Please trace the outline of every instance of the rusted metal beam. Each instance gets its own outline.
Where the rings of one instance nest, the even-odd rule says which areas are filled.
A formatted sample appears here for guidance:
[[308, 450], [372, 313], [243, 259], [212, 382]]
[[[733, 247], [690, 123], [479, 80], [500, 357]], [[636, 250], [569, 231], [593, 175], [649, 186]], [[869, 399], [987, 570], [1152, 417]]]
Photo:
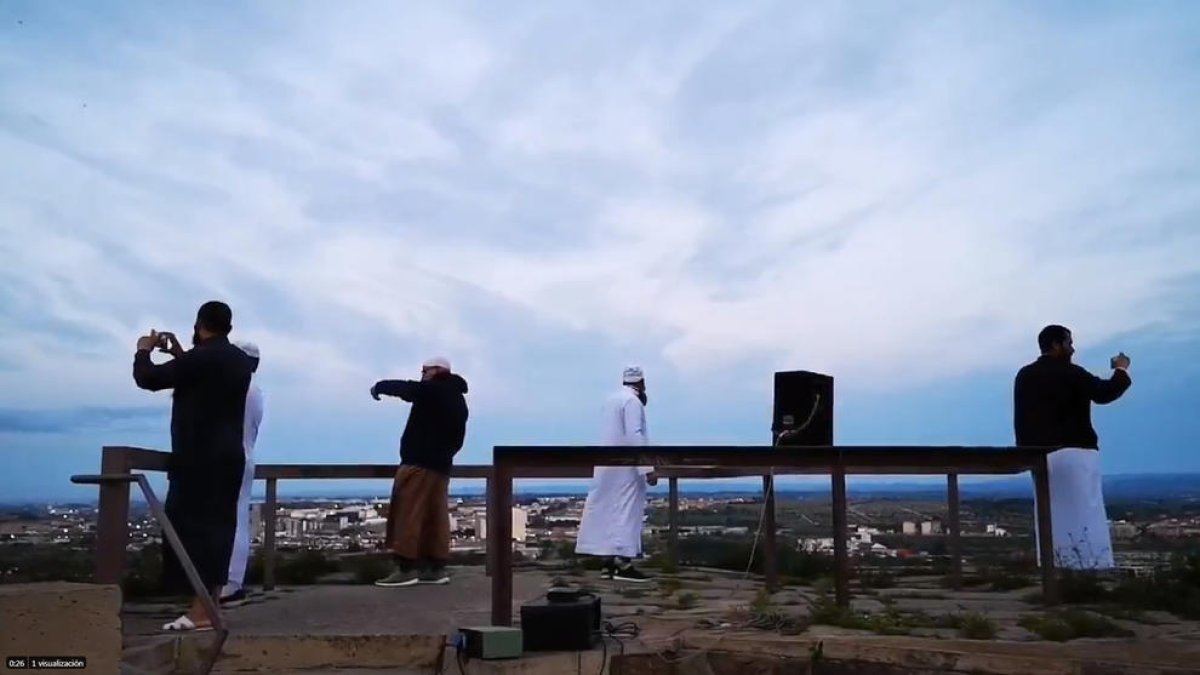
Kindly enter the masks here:
[[834, 466], [831, 475], [831, 490], [833, 533], [833, 542], [835, 558], [835, 600], [840, 607], [850, 607], [849, 579], [850, 571], [848, 545], [848, 499], [846, 485], [846, 473], [842, 467]]
[[508, 626], [512, 625], [513, 579], [513, 550], [511, 538], [511, 516], [513, 488], [511, 471], [504, 465], [496, 465], [492, 480], [495, 484], [489, 496], [494, 499], [487, 506], [486, 516], [489, 521], [486, 546], [493, 552], [494, 569], [492, 576], [492, 587], [491, 610], [492, 626]]
[[678, 545], [679, 535], [679, 479], [671, 476], [668, 480], [669, 487], [668, 496], [668, 535], [667, 556], [672, 567], [677, 567], [679, 563], [679, 549]]
[[78, 484], [92, 484], [101, 486], [138, 484], [150, 508], [152, 515], [162, 528], [164, 538], [176, 555], [197, 599], [201, 602], [210, 618], [217, 640], [211, 645], [210, 650], [202, 666], [201, 672], [206, 674], [211, 671], [228, 636], [228, 630], [225, 626], [218, 607], [218, 602], [211, 589], [204, 586], [191, 558], [168, 517], [162, 504], [156, 496], [144, 474], [135, 474], [127, 472], [119, 472], [110, 474], [71, 476], [71, 482]]
[[[1039, 503], [1037, 511], [1044, 591], [1048, 602], [1056, 601], [1057, 591], [1049, 513], [1049, 492], [1045, 456], [1056, 448], [954, 446], [832, 446], [808, 447], [746, 446], [644, 446], [636, 448], [599, 446], [499, 446], [494, 449], [494, 465], [455, 465], [453, 478], [489, 480], [489, 569], [493, 582], [493, 623], [509, 625], [512, 619], [512, 586], [511, 510], [514, 478], [591, 478], [595, 466], [655, 466], [658, 473], [670, 481], [671, 519], [669, 534], [670, 556], [678, 560], [678, 479], [759, 476], [770, 466], [774, 475], [830, 475], [833, 482], [835, 554], [838, 559], [838, 602], [849, 603], [845, 476], [850, 475], [950, 475], [951, 545], [956, 560], [962, 561], [957, 537], [957, 474], [1011, 474], [1034, 470]], [[277, 481], [283, 479], [392, 479], [396, 464], [351, 465], [266, 464], [256, 467], [256, 477], [267, 481], [264, 588], [274, 588]], [[120, 583], [128, 534], [129, 482], [113, 481], [101, 485], [96, 566], [96, 580], [102, 583]], [[131, 471], [166, 471], [171, 453], [124, 446], [105, 448], [101, 467], [103, 474], [127, 474]], [[763, 481], [768, 503], [764, 519], [766, 535], [764, 558], [769, 578], [772, 558], [774, 484]]]
[[[1013, 448], [963, 448], [971, 454], [953, 457], [945, 466], [935, 466], [939, 460], [930, 451], [947, 451], [947, 448], [885, 448], [889, 451], [920, 451], [915, 455], [901, 458], [891, 454], [890, 459], [864, 455], [856, 457], [865, 465], [857, 468], [851, 460], [847, 465], [848, 473], [932, 474], [930, 466], [948, 473], [961, 466], [959, 473], [990, 474], [1019, 473], [1027, 470], [1036, 457], [1027, 460], [1014, 454], [998, 457], [976, 451], [1013, 451]], [[333, 479], [370, 479], [389, 480], [394, 478], [397, 464], [258, 464], [255, 473], [256, 479], [316, 480]], [[694, 479], [747, 477], [762, 476], [762, 462], [753, 463], [747, 455], [707, 465], [693, 456], [679, 461], [681, 465], [663, 464], [656, 470], [661, 476]], [[537, 465], [513, 467], [513, 477], [519, 479], [587, 479], [593, 476], [593, 466], [557, 461], [548, 466], [540, 456]], [[123, 457], [131, 471], [166, 471], [170, 453], [140, 448], [114, 446], [104, 449]], [[827, 475], [830, 457], [809, 454], [801, 458], [798, 466], [777, 466], [774, 475]], [[487, 479], [492, 470], [492, 465], [457, 465], [452, 468], [452, 477], [460, 479]], [[618, 448], [580, 446], [534, 447], [538, 451], [579, 451], [623, 452]], [[713, 446], [663, 446], [655, 450], [708, 452], [728, 448]], [[613, 460], [615, 465], [637, 465], [640, 459], [621, 459], [606, 455], [603, 460]], [[886, 466], [889, 461], [894, 464], [897, 460], [909, 466]], [[751, 449], [779, 452], [780, 447]], [[798, 448], [798, 450], [828, 450], [828, 448]], [[849, 454], [862, 448], [842, 448]], [[778, 462], [781, 458], [774, 456], [769, 461]], [[970, 466], [988, 462], [988, 466]]]
[[952, 589], [961, 591], [963, 580], [963, 562], [961, 544], [960, 501], [958, 474], [951, 473], [947, 477], [948, 534], [948, 551], [951, 560], [950, 575], [950, 584]]
[[763, 564], [764, 582], [768, 592], [772, 593], [779, 589], [778, 556], [774, 482], [773, 476], [762, 476], [764, 500], [762, 520], [763, 532]]
[[269, 477], [266, 481], [266, 492], [263, 510], [264, 532], [263, 554], [264, 568], [263, 584], [264, 590], [273, 590], [275, 586], [276, 544], [276, 534], [278, 523], [276, 515], [277, 511], [277, 480]]
[[776, 467], [775, 474], [805, 474], [828, 475], [834, 463], [842, 465], [846, 474], [871, 475], [921, 475], [954, 473], [983, 474], [1008, 474], [1026, 472], [1040, 456], [1051, 450], [1044, 448], [958, 446], [835, 446], [801, 447], [745, 446], [640, 446], [636, 448], [599, 446], [497, 446], [494, 452], [493, 464], [503, 461], [514, 467], [642, 466], [685, 467]]
[[[94, 582], [100, 584], [122, 584], [129, 533], [130, 481], [106, 481], [99, 484], [99, 507], [94, 564]], [[101, 474], [130, 476], [130, 456], [125, 447], [104, 447], [102, 451]]]
[[[397, 464], [263, 464], [255, 466], [255, 479], [317, 480], [332, 479], [370, 479], [391, 480], [396, 476]], [[515, 478], [592, 478], [592, 468], [583, 466], [560, 468], [534, 467], [523, 467], [514, 473]], [[456, 465], [451, 468], [451, 477], [458, 479], [487, 479], [493, 470], [490, 465]]]
[[[496, 498], [495, 493], [497, 483], [494, 476], [490, 476], [485, 483], [485, 521], [488, 534], [490, 534], [491, 528], [490, 511], [491, 505], [495, 503]], [[496, 547], [491, 545], [485, 536], [485, 575], [489, 577], [495, 575], [496, 565]]]
[[1049, 471], [1047, 458], [1043, 456], [1033, 470], [1035, 489], [1037, 533], [1044, 602], [1048, 605], [1057, 605], [1059, 600], [1057, 573], [1055, 567], [1055, 551], [1053, 542], [1051, 508], [1051, 499], [1049, 483]]
[[[255, 466], [255, 478], [260, 480], [269, 479], [305, 480], [330, 479], [369, 479], [392, 480], [396, 475], [398, 464], [263, 464]], [[485, 479], [491, 474], [491, 467], [480, 465], [453, 466], [451, 476], [455, 478], [472, 479]]]
[[217, 636], [216, 641], [211, 645], [201, 669], [201, 673], [210, 673], [228, 636], [228, 631], [221, 616], [218, 605], [219, 588], [215, 596], [211, 589], [205, 587], [186, 549], [166, 514], [164, 507], [154, 494], [146, 477], [140, 473], [136, 477], [153, 514], [162, 527], [164, 536], [183, 566], [185, 574], [198, 598], [209, 616]]
[[131, 470], [140, 471], [167, 471], [170, 459], [171, 453], [158, 450], [126, 446], [115, 446], [123, 451], [128, 460]]

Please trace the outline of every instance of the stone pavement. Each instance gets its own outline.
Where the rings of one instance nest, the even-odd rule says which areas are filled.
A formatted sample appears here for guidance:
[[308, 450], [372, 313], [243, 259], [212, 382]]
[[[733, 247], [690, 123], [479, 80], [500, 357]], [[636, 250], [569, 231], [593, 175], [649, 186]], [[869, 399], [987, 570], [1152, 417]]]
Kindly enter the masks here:
[[[452, 583], [445, 586], [420, 586], [408, 588], [381, 588], [370, 585], [321, 585], [279, 588], [270, 592], [254, 592], [247, 603], [224, 613], [231, 634], [250, 635], [302, 634], [307, 635], [417, 635], [450, 634], [459, 626], [490, 625], [490, 581], [481, 568], [454, 569]], [[159, 634], [161, 625], [175, 618], [185, 608], [181, 605], [129, 602], [123, 614], [126, 636]], [[536, 575], [517, 575], [514, 581], [514, 599], [517, 606], [544, 594], [549, 577]]]
[[[1155, 614], [1104, 619], [1130, 632], [1130, 636], [1049, 642], [1018, 624], [1044, 611], [1024, 599], [1034, 588], [1003, 593], [944, 590], [938, 579], [903, 578], [903, 588], [856, 590], [852, 626], [813, 624], [811, 614], [828, 596], [826, 589], [791, 585], [770, 596], [760, 593], [761, 581], [718, 570], [689, 569], [642, 584], [603, 581], [594, 573], [519, 568], [514, 577], [514, 617], [519, 618], [519, 605], [542, 597], [555, 579], [600, 592], [607, 621], [636, 623], [641, 633], [636, 639], [622, 639], [622, 646], [632, 654], [676, 649], [760, 649], [752, 645], [772, 645], [789, 653], [810, 649], [819, 639], [847, 654], [859, 653], [869, 644], [873, 654], [926, 653], [933, 649], [970, 653], [992, 664], [990, 672], [1031, 673], [1028, 662], [1099, 659], [1111, 662], [1153, 664], [1165, 668], [1200, 662], [1200, 624]], [[455, 568], [451, 585], [392, 589], [346, 584], [285, 588], [252, 595], [252, 601], [225, 614], [232, 633], [225, 652], [247, 670], [273, 659], [285, 658], [294, 670], [321, 666], [330, 672], [369, 664], [377, 668], [402, 652], [412, 654], [410, 668], [428, 666], [456, 628], [490, 623], [490, 580], [479, 567]], [[128, 603], [123, 614], [127, 646], [162, 634], [158, 626], [178, 615], [181, 607], [149, 603]], [[952, 618], [966, 615], [980, 617], [994, 629], [993, 640], [964, 640]]]

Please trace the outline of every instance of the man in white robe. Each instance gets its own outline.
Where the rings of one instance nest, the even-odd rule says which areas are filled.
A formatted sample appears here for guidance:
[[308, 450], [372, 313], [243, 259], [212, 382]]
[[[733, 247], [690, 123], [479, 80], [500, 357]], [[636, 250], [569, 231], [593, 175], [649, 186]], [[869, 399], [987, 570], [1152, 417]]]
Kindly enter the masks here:
[[[252, 358], [253, 366], [251, 383], [247, 392], [244, 423], [243, 444], [245, 455], [245, 465], [238, 500], [238, 517], [230, 564], [228, 582], [222, 590], [220, 602], [223, 607], [234, 607], [246, 602], [243, 584], [249, 560], [251, 532], [250, 496], [255, 474], [254, 451], [264, 409], [262, 392], [256, 381], [256, 374], [260, 359], [260, 351], [256, 344], [249, 342], [240, 342], [235, 345]], [[275, 522], [268, 515], [266, 521], [269, 527]]]
[[[575, 553], [607, 557], [601, 578], [640, 583], [650, 581], [649, 577], [633, 566], [632, 560], [642, 554], [642, 535], [647, 485], [656, 485], [657, 479], [651, 467], [597, 466], [595, 470], [582, 515]], [[617, 446], [648, 445], [648, 438], [645, 409], [646, 399], [644, 374], [639, 367], [632, 366], [624, 370], [621, 388], [608, 398], [603, 409], [603, 445]]]
[[1115, 567], [1108, 521], [1103, 497], [1098, 438], [1091, 421], [1091, 405], [1115, 402], [1132, 384], [1127, 370], [1131, 360], [1122, 353], [1111, 359], [1112, 375], [1107, 379], [1099, 378], [1070, 360], [1075, 352], [1071, 332], [1063, 326], [1051, 325], [1043, 329], [1037, 338], [1042, 355], [1017, 373], [1014, 384], [1014, 425], [1017, 446], [1046, 446], [1062, 448], [1048, 455], [1052, 534], [1056, 567], [1078, 570], [1107, 570]]

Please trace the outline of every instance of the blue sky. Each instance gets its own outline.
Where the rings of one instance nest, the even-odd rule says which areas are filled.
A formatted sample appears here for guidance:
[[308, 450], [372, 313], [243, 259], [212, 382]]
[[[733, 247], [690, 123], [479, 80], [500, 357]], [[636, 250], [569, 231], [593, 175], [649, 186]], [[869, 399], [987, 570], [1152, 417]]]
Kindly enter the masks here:
[[495, 443], [595, 443], [600, 402], [631, 361], [648, 371], [652, 439], [662, 443], [762, 443], [769, 434], [772, 371], [803, 368], [836, 376], [840, 443], [1008, 444], [1011, 374], [1035, 355], [1035, 334], [1047, 322], [1074, 328], [1081, 363], [1100, 373], [1118, 348], [1133, 356], [1134, 387], [1123, 401], [1096, 412], [1109, 473], [1200, 471], [1198, 285], [1200, 271], [1200, 54], [1194, 47], [1200, 9], [1194, 3], [895, 3], [832, 7], [783, 2], [610, 4], [480, 3], [210, 3], [194, 7], [132, 2], [98, 8], [76, 3], [7, 2], [0, 6], [0, 404], [0, 496], [13, 499], [92, 495], [67, 483], [70, 473], [95, 470], [104, 443], [166, 447], [168, 395], [136, 391], [129, 374], [134, 341], [151, 327], [186, 333], [198, 304], [215, 297], [234, 306], [236, 335], [259, 342], [267, 410], [258, 453], [261, 462], [393, 462], [406, 408], [367, 396], [375, 379], [414, 375], [425, 356], [446, 354], [471, 384], [472, 421], [461, 463], [484, 463]]

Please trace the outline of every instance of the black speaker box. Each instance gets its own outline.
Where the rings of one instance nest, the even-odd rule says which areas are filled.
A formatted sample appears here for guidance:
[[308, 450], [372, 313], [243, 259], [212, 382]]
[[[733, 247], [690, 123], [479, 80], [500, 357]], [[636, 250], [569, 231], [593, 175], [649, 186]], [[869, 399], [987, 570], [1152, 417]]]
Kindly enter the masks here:
[[774, 373], [774, 407], [772, 429], [773, 438], [778, 439], [777, 444], [783, 446], [833, 446], [834, 379], [830, 376], [808, 371], [785, 371]]
[[602, 621], [600, 597], [588, 594], [570, 601], [553, 601], [545, 600], [528, 603], [521, 607], [520, 612], [524, 651], [579, 651], [592, 649], [598, 641]]

